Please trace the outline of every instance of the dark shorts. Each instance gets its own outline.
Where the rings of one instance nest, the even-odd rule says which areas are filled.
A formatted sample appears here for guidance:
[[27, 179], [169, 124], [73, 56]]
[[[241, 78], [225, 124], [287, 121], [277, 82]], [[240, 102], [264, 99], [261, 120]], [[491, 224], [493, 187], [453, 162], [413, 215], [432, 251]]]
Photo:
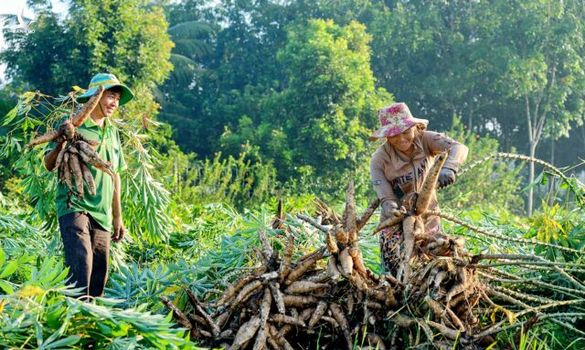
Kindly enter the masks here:
[[107, 231], [92, 218], [91, 215], [80, 212], [65, 214], [59, 218], [59, 225], [64, 247], [65, 263], [70, 269], [69, 273], [70, 283], [75, 283], [76, 288], [80, 287], [84, 288], [81, 294], [92, 296], [102, 296], [108, 275], [109, 263], [109, 250], [111, 237], [111, 233]]

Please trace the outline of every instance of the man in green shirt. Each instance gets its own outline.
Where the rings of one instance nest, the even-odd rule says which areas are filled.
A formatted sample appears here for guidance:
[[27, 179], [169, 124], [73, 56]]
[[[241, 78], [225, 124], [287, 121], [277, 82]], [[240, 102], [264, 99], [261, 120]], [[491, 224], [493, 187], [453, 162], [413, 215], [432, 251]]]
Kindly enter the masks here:
[[[70, 269], [70, 281], [85, 289], [83, 294], [91, 296], [102, 296], [108, 273], [110, 239], [117, 243], [124, 237], [125, 231], [122, 219], [120, 199], [120, 180], [119, 173], [126, 168], [118, 130], [113, 124], [110, 118], [118, 107], [133, 99], [133, 93], [112, 74], [100, 73], [93, 77], [86, 92], [77, 98], [79, 102], [85, 102], [98, 91], [99, 86], [104, 86], [104, 91], [98, 104], [89, 117], [76, 131], [88, 140], [97, 142], [96, 152], [102, 160], [110, 163], [115, 173], [113, 178], [102, 171], [88, 166], [95, 180], [96, 190], [93, 196], [87, 189], [81, 197], [69, 195], [67, 186], [59, 180], [57, 187], [56, 204], [60, 230], [64, 246], [65, 260]], [[66, 144], [61, 140], [55, 147], [45, 155], [45, 166], [50, 171], [55, 167], [57, 156]], [[70, 123], [64, 127], [74, 128]]]

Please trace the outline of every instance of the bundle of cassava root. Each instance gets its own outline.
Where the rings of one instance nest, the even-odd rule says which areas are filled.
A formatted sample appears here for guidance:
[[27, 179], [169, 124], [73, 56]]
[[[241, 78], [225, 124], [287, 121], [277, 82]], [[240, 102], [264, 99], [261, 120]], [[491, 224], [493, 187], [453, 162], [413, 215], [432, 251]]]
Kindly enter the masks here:
[[69, 118], [64, 120], [58, 128], [50, 131], [34, 139], [25, 146], [31, 148], [38, 145], [49, 142], [58, 142], [62, 141], [62, 148], [58, 154], [55, 163], [54, 169], [58, 169], [58, 174], [59, 180], [65, 184], [69, 190], [69, 196], [74, 195], [81, 197], [84, 195], [84, 183], [86, 183], [90, 194], [96, 195], [96, 187], [94, 178], [88, 166], [92, 166], [106, 173], [115, 180], [114, 174], [109, 163], [102, 160], [95, 151], [96, 142], [84, 138], [80, 133], [76, 132], [76, 128], [83, 124], [98, 104], [104, 90], [101, 85], [96, 94], [89, 99], [77, 113]]
[[[479, 279], [477, 272], [480, 260], [498, 258], [484, 255], [468, 256], [461, 239], [453, 239], [447, 235], [426, 236], [423, 217], [434, 213], [426, 213], [444, 156], [440, 156], [429, 171], [421, 190], [396, 216], [380, 224], [373, 232], [396, 225], [402, 225], [401, 264], [396, 276], [389, 274], [376, 275], [365, 266], [359, 244], [360, 233], [380, 203], [376, 199], [359, 218], [356, 213], [353, 183], [348, 188], [344, 214], [341, 218], [322, 202], [318, 202], [320, 220], [298, 214], [299, 219], [312, 225], [324, 235], [324, 246], [293, 261], [294, 238], [285, 222], [280, 208], [271, 228], [285, 231], [285, 249], [280, 253], [273, 247], [265, 230], [258, 231], [262, 247], [256, 251], [260, 265], [227, 287], [217, 300], [201, 300], [187, 289], [189, 304], [184, 311], [164, 296], [162, 302], [171, 310], [179, 325], [190, 330], [192, 338], [197, 339], [201, 345], [231, 349], [401, 349], [405, 347], [451, 349], [458, 347], [469, 349], [484, 348], [494, 344], [496, 333], [514, 325], [524, 325], [524, 331], [537, 322], [543, 309], [572, 304], [532, 296], [521, 292], [513, 293], [491, 282], [503, 276], [490, 269], [493, 279]], [[524, 321], [512, 320], [512, 314], [517, 318], [524, 316]], [[574, 304], [583, 303], [579, 298]]]

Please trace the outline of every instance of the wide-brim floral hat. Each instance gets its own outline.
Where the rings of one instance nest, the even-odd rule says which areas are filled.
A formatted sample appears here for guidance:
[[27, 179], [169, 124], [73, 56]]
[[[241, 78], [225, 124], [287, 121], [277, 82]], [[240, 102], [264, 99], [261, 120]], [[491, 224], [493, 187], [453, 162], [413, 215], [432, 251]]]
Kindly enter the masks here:
[[424, 119], [414, 118], [411, 113], [406, 103], [398, 102], [382, 108], [378, 110], [378, 116], [381, 126], [381, 127], [370, 136], [370, 140], [374, 141], [381, 138], [392, 137], [402, 133], [403, 132], [416, 125], [422, 125], [424, 129], [428, 124], [428, 120]]

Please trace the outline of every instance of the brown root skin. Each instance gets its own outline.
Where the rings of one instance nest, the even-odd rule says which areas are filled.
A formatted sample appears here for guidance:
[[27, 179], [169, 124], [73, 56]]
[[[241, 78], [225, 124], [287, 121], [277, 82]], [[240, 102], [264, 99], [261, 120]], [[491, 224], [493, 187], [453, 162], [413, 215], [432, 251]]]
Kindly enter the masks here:
[[66, 141], [64, 146], [63, 144], [63, 147], [59, 152], [56, 159], [55, 164], [52, 170], [53, 171], [54, 171], [59, 168], [63, 160], [64, 154], [67, 152], [68, 146]]
[[325, 283], [318, 283], [312, 282], [305, 280], [299, 280], [301, 281], [296, 281], [292, 283], [286, 288], [285, 293], [290, 294], [301, 294], [310, 293], [316, 291], [320, 289], [325, 289], [330, 287], [330, 285]]
[[272, 303], [272, 295], [268, 287], [267, 286], [264, 290], [264, 294], [260, 308], [260, 323], [261, 327], [264, 327], [268, 319], [269, 314]]
[[280, 334], [274, 325], [271, 324], [269, 327], [269, 331], [270, 335], [278, 345], [281, 348], [287, 350], [292, 350], [294, 349], [290, 344], [284, 337], [284, 336]]
[[266, 324], [260, 326], [252, 349], [255, 350], [261, 350], [266, 348], [267, 336], [268, 328]]
[[410, 262], [414, 248], [415, 237], [414, 236], [414, 228], [416, 221], [416, 216], [407, 216], [403, 221], [403, 242], [404, 250], [402, 258], [402, 265], [399, 270], [398, 279], [404, 282], [409, 281], [411, 272]]
[[357, 226], [356, 224], [357, 216], [355, 204], [354, 187], [353, 181], [350, 181], [347, 188], [346, 197], [346, 204], [344, 212], [343, 219], [344, 228], [348, 233], [348, 239], [350, 244], [357, 240]]
[[274, 252], [266, 234], [265, 230], [260, 230], [259, 232], [259, 236], [262, 246], [262, 251], [261, 251], [267, 261], [269, 261], [272, 259], [273, 255]]
[[330, 256], [327, 266], [327, 270], [333, 281], [337, 281], [341, 278], [341, 274], [337, 266], [337, 260], [334, 256]]
[[326, 243], [328, 251], [332, 254], [336, 254], [339, 252], [339, 248], [336, 242], [336, 240], [334, 236], [331, 232], [327, 232], [329, 233], [326, 233]]
[[438, 302], [434, 300], [429, 296], [427, 295], [424, 300], [435, 315], [436, 318], [439, 319], [442, 317], [445, 311], [444, 307]]
[[427, 324], [436, 329], [445, 337], [451, 340], [454, 340], [458, 338], [460, 332], [459, 332], [444, 325], [433, 321], [427, 320]]
[[96, 195], [96, 188], [95, 181], [92, 174], [90, 170], [84, 162], [80, 161], [80, 166], [83, 177], [88, 187], [89, 193], [94, 196]]
[[63, 162], [62, 160], [61, 168], [62, 180], [69, 189], [72, 193], [73, 191], [73, 185], [71, 181], [71, 173], [70, 169], [69, 160], [70, 155], [67, 151], [64, 155]]
[[327, 303], [323, 301], [320, 301], [317, 306], [309, 321], [308, 326], [309, 328], [313, 328], [316, 325], [327, 310]]
[[57, 140], [58, 138], [62, 136], [62, 133], [58, 130], [52, 130], [30, 141], [25, 147], [27, 148], [31, 148], [41, 144]]
[[69, 162], [71, 173], [75, 181], [76, 189], [77, 194], [80, 198], [84, 196], [84, 177], [81, 169], [79, 157], [75, 154], [70, 154], [69, 158]]
[[341, 267], [340, 272], [346, 277], [353, 274], [353, 260], [349, 253], [349, 248], [345, 248], [339, 255], [339, 262]]
[[240, 326], [233, 342], [229, 349], [234, 350], [240, 349], [245, 343], [253, 338], [260, 325], [260, 318], [257, 316], [251, 318], [248, 322], [245, 323]]
[[252, 294], [262, 287], [262, 282], [258, 280], [254, 280], [242, 288], [236, 297], [233, 301], [231, 305], [232, 308], [234, 308], [246, 301]]
[[326, 316], [322, 316], [322, 318], [321, 319], [331, 324], [333, 328], [338, 328], [340, 327], [337, 321], [332, 317]]
[[286, 313], [286, 307], [284, 301], [284, 296], [282, 292], [280, 291], [280, 287], [278, 283], [274, 282], [268, 284], [274, 301], [277, 307], [278, 312], [282, 314]]
[[114, 175], [112, 168], [110, 163], [103, 161], [91, 146], [85, 142], [81, 141], [77, 141], [73, 144], [79, 151], [79, 153], [83, 161], [90, 165], [91, 165], [113, 177]]
[[186, 291], [189, 300], [192, 305], [195, 309], [203, 318], [209, 327], [214, 338], [219, 337], [220, 331], [220, 327], [213, 320], [207, 312], [203, 307], [195, 295], [191, 291], [187, 289]]
[[345, 229], [340, 225], [333, 227], [335, 237], [338, 243], [344, 245], [344, 246], [348, 244], [349, 240], [349, 235]]
[[379, 224], [373, 232], [375, 234], [379, 232], [388, 227], [391, 227], [401, 223], [405, 216], [405, 214], [403, 213], [399, 213], [399, 215], [386, 219], [386, 220]]
[[443, 153], [437, 157], [434, 163], [431, 168], [428, 172], [421, 188], [418, 196], [416, 200], [416, 215], [420, 215], [424, 213], [428, 208], [431, 199], [435, 189], [437, 180], [441, 169], [446, 161], [447, 157], [446, 153]]
[[279, 279], [280, 283], [283, 283], [290, 272], [291, 268], [291, 264], [293, 251], [294, 247], [294, 237], [291, 232], [287, 231], [287, 235], [285, 248], [282, 261], [281, 262], [279, 270]]
[[380, 200], [376, 197], [370, 204], [366, 210], [362, 215], [357, 221], [357, 226], [356, 228], [358, 232], [362, 229], [371, 217], [380, 204]]
[[223, 305], [227, 303], [245, 286], [250, 282], [257, 278], [255, 275], [250, 274], [242, 278], [229, 286], [228, 287], [220, 298], [220, 299], [216, 301], [215, 306], [219, 306]]
[[232, 313], [232, 311], [231, 310], [227, 310], [225, 311], [217, 317], [215, 321], [217, 325], [222, 329], [230, 317]]
[[341, 328], [344, 334], [347, 343], [348, 349], [352, 348], [351, 332], [349, 328], [349, 324], [342, 309], [339, 305], [335, 303], [331, 303], [329, 306], [334, 319], [335, 319]]
[[169, 299], [164, 296], [161, 296], [160, 298], [167, 308], [173, 311], [173, 314], [175, 318], [181, 326], [187, 329], [191, 329], [192, 328], [191, 324], [188, 319], [183, 312], [176, 307]]
[[286, 280], [285, 284], [288, 285], [297, 280], [319, 260], [323, 258], [325, 249], [321, 248], [312, 255], [303, 261], [301, 261], [295, 269], [290, 272]]
[[75, 115], [71, 117], [71, 122], [74, 127], [78, 127], [84, 123], [85, 121], [91, 114], [98, 104], [103, 94], [104, 90], [103, 86], [99, 86], [97, 91], [83, 106]]
[[289, 324], [295, 326], [306, 327], [306, 325], [304, 321], [298, 319], [298, 318], [286, 315], [280, 314], [276, 314], [270, 317], [271, 322], [281, 324]]
[[351, 247], [349, 249], [349, 253], [353, 260], [353, 267], [355, 271], [364, 277], [368, 276], [368, 270], [363, 261], [363, 257], [361, 251], [361, 250]]
[[310, 296], [283, 295], [283, 299], [285, 306], [290, 307], [299, 307], [304, 308], [304, 307], [312, 305], [317, 304], [318, 300], [316, 297]]

